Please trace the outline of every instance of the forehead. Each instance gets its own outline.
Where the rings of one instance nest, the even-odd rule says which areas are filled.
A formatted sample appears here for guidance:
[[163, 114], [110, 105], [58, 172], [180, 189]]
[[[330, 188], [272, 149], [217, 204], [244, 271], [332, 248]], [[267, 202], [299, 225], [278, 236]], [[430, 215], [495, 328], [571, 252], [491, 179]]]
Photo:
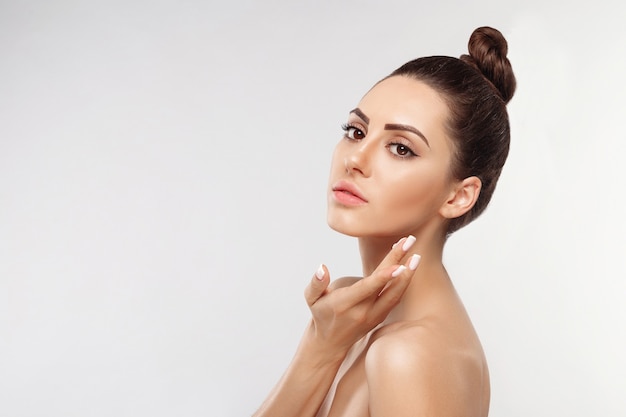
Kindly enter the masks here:
[[424, 82], [403, 76], [394, 76], [383, 80], [374, 86], [361, 100], [358, 107], [370, 118], [370, 123], [396, 123], [413, 125], [420, 130], [428, 137], [445, 135], [444, 124], [448, 115], [448, 108], [440, 94]]

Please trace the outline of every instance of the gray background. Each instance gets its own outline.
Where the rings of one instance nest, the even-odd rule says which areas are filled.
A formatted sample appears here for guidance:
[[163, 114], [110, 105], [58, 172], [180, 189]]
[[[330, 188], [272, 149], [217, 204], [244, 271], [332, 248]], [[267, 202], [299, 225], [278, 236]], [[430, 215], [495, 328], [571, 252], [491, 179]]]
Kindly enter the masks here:
[[509, 107], [513, 133], [511, 154], [492, 204], [483, 217], [451, 238], [444, 259], [482, 339], [492, 372], [492, 416], [625, 416], [626, 281], [624, 199], [626, 33], [621, 6], [602, 1], [576, 6], [568, 2], [525, 2], [316, 1], [101, 1], [0, 1], [0, 416], [239, 416], [252, 414], [288, 364], [309, 316], [301, 293], [320, 262], [326, 262], [334, 277], [360, 273], [356, 242], [329, 230], [325, 222], [325, 190], [330, 156], [347, 113], [374, 82], [413, 57], [436, 54], [461, 55], [473, 28], [490, 24], [506, 34], [519, 87]]

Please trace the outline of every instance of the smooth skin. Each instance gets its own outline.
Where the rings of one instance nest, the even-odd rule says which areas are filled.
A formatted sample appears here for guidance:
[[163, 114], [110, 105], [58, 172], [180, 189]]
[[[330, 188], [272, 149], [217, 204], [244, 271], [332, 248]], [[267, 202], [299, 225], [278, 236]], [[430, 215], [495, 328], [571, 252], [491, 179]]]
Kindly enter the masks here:
[[[364, 278], [341, 278], [330, 284], [329, 272], [324, 267], [311, 281], [304, 294], [313, 316], [292, 362], [281, 380], [255, 415], [276, 417], [315, 416], [324, 417], [487, 416], [490, 392], [488, 371], [480, 341], [442, 263], [447, 223], [470, 210], [479, 195], [481, 184], [476, 176], [459, 180], [452, 178], [450, 167], [454, 150], [445, 127], [449, 109], [437, 92], [420, 81], [395, 75], [376, 84], [350, 113], [345, 136], [337, 145], [332, 161], [329, 185], [328, 222], [334, 230], [358, 238]], [[353, 204], [341, 197], [353, 193], [360, 195], [363, 203]], [[415, 269], [415, 254], [421, 255], [419, 267]]]

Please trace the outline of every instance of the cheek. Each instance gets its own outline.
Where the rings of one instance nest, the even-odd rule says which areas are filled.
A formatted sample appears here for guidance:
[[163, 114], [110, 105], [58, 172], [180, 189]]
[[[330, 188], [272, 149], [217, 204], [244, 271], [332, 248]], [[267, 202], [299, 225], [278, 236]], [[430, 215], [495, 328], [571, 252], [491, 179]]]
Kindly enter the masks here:
[[399, 216], [422, 215], [427, 216], [432, 214], [439, 210], [444, 201], [447, 194], [447, 184], [445, 174], [433, 169], [425, 169], [412, 172], [398, 173], [399, 175], [383, 184], [383, 189], [386, 190], [384, 203], [387, 207], [387, 211], [395, 213]]

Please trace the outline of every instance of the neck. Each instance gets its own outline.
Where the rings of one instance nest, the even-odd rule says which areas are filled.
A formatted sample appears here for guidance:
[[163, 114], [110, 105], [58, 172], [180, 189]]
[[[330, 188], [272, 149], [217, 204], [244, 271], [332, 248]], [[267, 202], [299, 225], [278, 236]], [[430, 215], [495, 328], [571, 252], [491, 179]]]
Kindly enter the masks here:
[[[401, 238], [407, 236], [389, 236], [387, 237], [363, 237], [359, 238], [359, 248], [362, 262], [363, 276], [371, 275], [391, 249], [393, 244]], [[416, 241], [406, 254], [404, 261], [410, 256], [415, 253], [419, 254], [421, 258], [421, 265], [427, 265], [442, 264], [443, 250], [446, 238], [437, 233], [429, 233], [421, 231], [413, 234], [416, 238]]]
[[[451, 289], [451, 283], [442, 262], [443, 250], [446, 238], [435, 233], [427, 233], [421, 231], [414, 234], [416, 241], [408, 251], [402, 262], [403, 263], [414, 253], [420, 254], [421, 259], [420, 264], [415, 272], [411, 282], [398, 305], [391, 311], [385, 322], [387, 323], [415, 318], [421, 316], [422, 307], [426, 307], [432, 295], [432, 289], [441, 288], [441, 284]], [[397, 242], [402, 236], [392, 236], [394, 237], [381, 238], [363, 237], [359, 238], [359, 246], [362, 262], [364, 276], [371, 275], [376, 268], [389, 252], [393, 243]]]

